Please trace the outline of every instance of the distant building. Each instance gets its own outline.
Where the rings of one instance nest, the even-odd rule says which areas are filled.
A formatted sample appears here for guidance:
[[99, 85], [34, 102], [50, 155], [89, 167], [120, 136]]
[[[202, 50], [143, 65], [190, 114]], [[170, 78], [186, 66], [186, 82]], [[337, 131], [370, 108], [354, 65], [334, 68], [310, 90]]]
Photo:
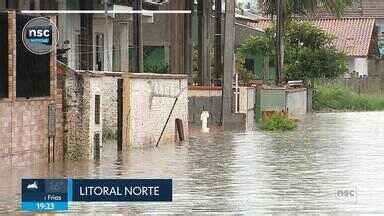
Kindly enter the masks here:
[[[375, 21], [375, 25], [377, 29], [378, 46], [381, 56], [384, 56], [384, 0], [352, 0], [353, 3], [351, 7], [347, 8], [342, 17], [350, 17], [373, 18]], [[318, 10], [313, 16], [317, 18], [327, 18], [334, 17], [329, 13], [323, 10]]]
[[[334, 18], [322, 18], [320, 19], [310, 19], [309, 21], [314, 25], [335, 37], [333, 44], [335, 48], [344, 53], [348, 58], [348, 66], [350, 74], [356, 72], [358, 76], [374, 76], [376, 72], [375, 62], [378, 55], [375, 30], [375, 19], [371, 18], [342, 18], [338, 19]], [[271, 26], [272, 22], [268, 19], [262, 19], [264, 20], [248, 21], [246, 25], [256, 29], [265, 29]]]

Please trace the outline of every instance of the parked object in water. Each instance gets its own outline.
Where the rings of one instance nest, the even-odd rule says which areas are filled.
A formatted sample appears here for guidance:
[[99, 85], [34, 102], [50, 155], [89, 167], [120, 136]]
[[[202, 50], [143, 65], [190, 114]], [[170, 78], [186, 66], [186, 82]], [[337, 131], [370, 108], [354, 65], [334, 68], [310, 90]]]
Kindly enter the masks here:
[[204, 133], [209, 133], [210, 130], [207, 125], [208, 119], [210, 116], [208, 111], [202, 111], [201, 115], [202, 129], [201, 131]]

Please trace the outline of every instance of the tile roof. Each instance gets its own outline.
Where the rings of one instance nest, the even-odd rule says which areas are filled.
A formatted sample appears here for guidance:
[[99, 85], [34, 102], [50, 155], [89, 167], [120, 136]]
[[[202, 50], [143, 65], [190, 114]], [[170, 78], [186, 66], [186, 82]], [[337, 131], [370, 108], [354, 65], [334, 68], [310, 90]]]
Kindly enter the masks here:
[[[371, 18], [329, 18], [325, 19], [314, 19], [308, 20], [316, 26], [335, 37], [333, 44], [335, 48], [343, 52], [348, 56], [368, 56], [369, 52], [375, 24], [375, 19]], [[265, 29], [271, 26], [271, 20], [267, 19], [262, 19], [255, 21], [247, 21], [245, 24], [253, 28], [261, 29]]]

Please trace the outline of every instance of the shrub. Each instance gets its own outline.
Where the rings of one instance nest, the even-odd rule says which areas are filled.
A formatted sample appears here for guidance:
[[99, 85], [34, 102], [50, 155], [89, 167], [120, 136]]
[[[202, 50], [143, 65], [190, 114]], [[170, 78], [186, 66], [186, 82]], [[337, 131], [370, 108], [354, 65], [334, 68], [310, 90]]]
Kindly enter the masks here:
[[289, 118], [288, 115], [287, 115], [283, 113], [274, 113], [270, 116], [265, 118], [264, 117], [261, 123], [261, 129], [269, 131], [288, 131], [297, 128], [297, 124], [295, 120]]

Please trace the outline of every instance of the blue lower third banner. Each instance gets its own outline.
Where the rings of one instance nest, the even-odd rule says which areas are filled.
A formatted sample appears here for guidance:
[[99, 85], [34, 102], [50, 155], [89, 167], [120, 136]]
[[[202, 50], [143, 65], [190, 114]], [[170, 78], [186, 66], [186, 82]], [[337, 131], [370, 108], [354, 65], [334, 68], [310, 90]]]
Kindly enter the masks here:
[[21, 211], [54, 212], [67, 211], [69, 202], [172, 202], [172, 179], [22, 179], [22, 196]]

